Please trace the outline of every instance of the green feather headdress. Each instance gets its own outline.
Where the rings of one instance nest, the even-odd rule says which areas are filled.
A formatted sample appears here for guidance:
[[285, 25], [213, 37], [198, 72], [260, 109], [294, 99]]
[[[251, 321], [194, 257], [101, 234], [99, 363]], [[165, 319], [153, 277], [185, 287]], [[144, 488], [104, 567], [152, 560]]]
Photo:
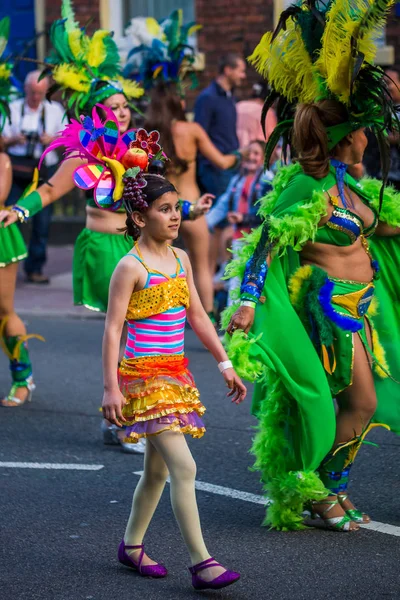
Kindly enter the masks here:
[[84, 28], [80, 28], [75, 18], [71, 0], [63, 0], [61, 10], [62, 18], [53, 23], [50, 30], [50, 36], [53, 48], [47, 60], [49, 68], [44, 70], [44, 74], [51, 72], [55, 84], [48, 93], [52, 94], [61, 88], [68, 109], [74, 112], [76, 116], [91, 109], [95, 104], [103, 101], [108, 97], [116, 93], [123, 93], [129, 101], [141, 97], [144, 91], [139, 84], [123, 77], [121, 72], [119, 51], [111, 33], [105, 30], [97, 30], [92, 37], [88, 36]]
[[10, 20], [8, 16], [0, 20], [0, 132], [2, 131], [7, 119], [10, 120], [10, 115], [9, 104], [11, 93], [11, 84], [10, 80], [12, 72], [12, 66], [9, 62], [5, 60], [5, 52], [9, 36], [10, 24]]
[[277, 107], [278, 125], [267, 144], [266, 157], [267, 163], [280, 136], [289, 142], [295, 107], [299, 103], [311, 103], [325, 99], [332, 99], [339, 102], [347, 109], [348, 122], [327, 129], [329, 150], [350, 132], [363, 127], [371, 127], [377, 137], [381, 152], [383, 180], [388, 171], [387, 131], [399, 130], [399, 121], [388, 88], [384, 71], [373, 64], [376, 54], [376, 39], [385, 23], [388, 13], [395, 0], [333, 0], [326, 3], [316, 0], [304, 0], [291, 6], [282, 13], [275, 31], [265, 33], [249, 60], [268, 81], [272, 91], [266, 100], [263, 111], [263, 127], [267, 110], [275, 103]]
[[137, 17], [131, 20], [130, 26], [126, 29], [127, 40], [132, 46], [127, 59], [127, 63], [124, 70], [125, 75], [143, 84], [146, 90], [151, 88], [158, 82], [175, 83], [180, 94], [184, 96], [186, 75], [190, 77], [192, 89], [197, 86], [197, 79], [193, 69], [193, 64], [195, 60], [195, 50], [189, 42], [190, 36], [202, 27], [194, 22], [183, 25], [183, 9], [176, 9], [165, 19], [159, 22], [152, 18]]

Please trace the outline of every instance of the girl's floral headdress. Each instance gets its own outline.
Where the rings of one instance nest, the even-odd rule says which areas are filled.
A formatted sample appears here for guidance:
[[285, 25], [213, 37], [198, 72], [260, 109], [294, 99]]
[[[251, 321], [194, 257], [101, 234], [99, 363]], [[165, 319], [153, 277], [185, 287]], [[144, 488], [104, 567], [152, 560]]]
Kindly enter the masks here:
[[[79, 121], [73, 119], [43, 153], [39, 166], [48, 152], [60, 147], [65, 147], [65, 160], [72, 158], [79, 158], [87, 161], [87, 164], [77, 167], [73, 175], [75, 185], [82, 190], [94, 190], [94, 201], [99, 208], [115, 211], [121, 207], [124, 199], [135, 200], [134, 205], [139, 209], [147, 207], [142, 189], [147, 185], [143, 175], [147, 170], [150, 161], [167, 159], [159, 143], [159, 131], [153, 131], [149, 133], [145, 129], [129, 130], [124, 133], [120, 133], [118, 121], [110, 109], [99, 104], [93, 108], [91, 117], [82, 115]], [[104, 119], [100, 115], [100, 111], [104, 113]]]
[[68, 109], [74, 112], [77, 119], [82, 112], [89, 112], [96, 103], [102, 102], [113, 94], [120, 93], [124, 94], [128, 101], [139, 98], [143, 95], [144, 91], [139, 84], [122, 76], [119, 51], [111, 32], [104, 30], [97, 30], [91, 38], [87, 35], [84, 27], [81, 28], [75, 20], [75, 16], [71, 0], [63, 0], [61, 9], [62, 19], [57, 20], [51, 25], [50, 36], [53, 48], [47, 60], [49, 65], [44, 71], [44, 75], [51, 74], [55, 83], [49, 94], [61, 89]]

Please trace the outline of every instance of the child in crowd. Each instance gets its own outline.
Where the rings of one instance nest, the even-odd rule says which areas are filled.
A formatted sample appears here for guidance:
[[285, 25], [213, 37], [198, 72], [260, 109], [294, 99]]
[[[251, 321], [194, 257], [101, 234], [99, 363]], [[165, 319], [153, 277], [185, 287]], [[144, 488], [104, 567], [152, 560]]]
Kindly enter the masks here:
[[[163, 176], [146, 173], [141, 176], [141, 189], [131, 177], [125, 180], [123, 199], [127, 213], [127, 234], [135, 240], [133, 248], [119, 263], [112, 277], [103, 344], [104, 389], [103, 414], [113, 424], [125, 427], [125, 441], [134, 444], [140, 439], [146, 439], [144, 471], [134, 493], [131, 513], [118, 552], [119, 561], [146, 577], [166, 577], [166, 568], [152, 560], [144, 553], [143, 539], [158, 504], [168, 476], [171, 484], [171, 504], [191, 559], [192, 586], [196, 589], [220, 589], [239, 580], [239, 573], [227, 570], [211, 557], [203, 540], [195, 494], [195, 463], [183, 433], [199, 439], [205, 430], [202, 417], [205, 410], [184, 356], [184, 338], [186, 315], [194, 332], [214, 357], [234, 403], [243, 402], [247, 390], [234, 370], [211, 322], [202, 306], [194, 284], [190, 262], [185, 252], [169, 245], [168, 241], [177, 238], [181, 217], [180, 205], [175, 187]], [[117, 373], [119, 342], [125, 319], [128, 325], [128, 336], [124, 357]]]
[[[272, 170], [263, 170], [265, 142], [258, 140], [254, 140], [248, 146], [246, 158], [243, 162], [240, 173], [233, 176], [225, 193], [219, 197], [211, 210], [206, 216], [210, 231], [226, 218], [229, 223], [234, 225], [234, 230], [232, 242], [232, 252], [235, 257], [243, 237], [243, 232], [249, 232], [261, 223], [261, 219], [257, 214], [258, 208], [257, 201], [272, 189], [271, 182], [274, 176]], [[231, 291], [238, 286], [237, 278], [231, 278], [228, 283], [229, 288], [228, 305], [232, 304]]]

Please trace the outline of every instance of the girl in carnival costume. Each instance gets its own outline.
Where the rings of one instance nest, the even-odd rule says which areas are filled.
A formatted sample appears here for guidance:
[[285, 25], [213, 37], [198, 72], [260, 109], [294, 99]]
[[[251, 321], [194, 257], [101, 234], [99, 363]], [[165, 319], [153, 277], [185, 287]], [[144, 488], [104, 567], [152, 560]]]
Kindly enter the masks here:
[[[51, 72], [56, 84], [52, 90], [61, 89], [69, 111], [78, 119], [81, 114], [86, 132], [81, 144], [79, 137], [80, 128], [79, 121], [73, 120], [62, 135], [50, 145], [47, 151], [64, 146], [69, 159], [63, 163], [52, 178], [34, 192], [22, 199], [8, 212], [0, 212], [0, 219], [6, 226], [15, 222], [18, 218], [23, 221], [71, 191], [75, 185], [94, 195], [88, 197], [86, 211], [86, 226], [76, 240], [73, 265], [74, 304], [82, 304], [93, 310], [106, 312], [107, 308], [109, 283], [113, 270], [120, 259], [130, 249], [130, 245], [121, 233], [125, 220], [122, 205], [108, 204], [111, 183], [115, 181], [113, 172], [107, 167], [99, 185], [101, 173], [93, 170], [89, 163], [93, 161], [93, 156], [86, 148], [96, 137], [95, 129], [103, 127], [102, 116], [93, 108], [96, 102], [102, 102], [106, 110], [112, 111], [111, 140], [127, 132], [131, 123], [130, 102], [143, 95], [143, 89], [136, 83], [122, 77], [118, 49], [110, 32], [99, 30], [90, 38], [77, 24], [70, 0], [64, 0], [62, 6], [62, 19], [55, 21], [50, 32], [53, 48], [48, 60], [51, 65], [44, 72]], [[104, 442], [117, 442], [115, 430], [104, 427]], [[130, 129], [123, 149], [136, 140], [136, 132]], [[209, 199], [205, 198], [200, 214], [207, 209]], [[105, 146], [105, 155], [110, 146]]]
[[[327, 526], [340, 531], [352, 531], [370, 519], [351, 503], [347, 494], [349, 471], [368, 431], [380, 423], [400, 434], [400, 336], [398, 304], [400, 197], [393, 188], [384, 186], [388, 170], [386, 132], [398, 129], [399, 124], [383, 71], [372, 64], [376, 50], [374, 39], [385, 21], [391, 2], [385, 0], [352, 2], [335, 0], [327, 5], [312, 0], [291, 6], [282, 15], [275, 33], [267, 32], [250, 58], [273, 88], [263, 113], [277, 99], [278, 125], [267, 146], [266, 161], [279, 137], [290, 138], [297, 162], [277, 172], [273, 190], [261, 202], [260, 213], [266, 222], [248, 236], [240, 259], [230, 267], [230, 274], [242, 277], [240, 306], [226, 312], [227, 333], [233, 334], [228, 351], [239, 373], [246, 372], [256, 381], [252, 410], [259, 419], [259, 429], [252, 448], [265, 488], [272, 501], [265, 522], [279, 529], [299, 529], [303, 527], [302, 510], [309, 501], [313, 512], [324, 519]], [[373, 128], [381, 148], [383, 183], [368, 178], [357, 182], [346, 173], [348, 166], [361, 162], [366, 145], [365, 128]], [[336, 398], [338, 407], [336, 416], [332, 399]]]
[[[10, 362], [10, 368], [12, 380], [12, 386], [8, 395], [0, 401], [1, 405], [5, 407], [16, 407], [31, 399], [35, 387], [32, 375], [32, 367], [26, 342], [29, 338], [34, 337], [43, 340], [40, 336], [34, 335], [27, 336], [25, 325], [14, 310], [14, 297], [18, 267], [18, 262], [24, 259], [27, 255], [27, 250], [18, 226], [14, 224], [9, 228], [0, 227], [0, 345]], [[9, 118], [9, 101], [11, 94], [11, 87], [10, 80], [13, 66], [5, 60], [6, 47], [9, 35], [10, 21], [7, 17], [0, 21], [0, 134], [4, 126], [5, 120]], [[7, 214], [7, 210], [4, 206], [11, 189], [12, 179], [12, 167], [11, 162], [3, 147], [0, 136], [0, 210]], [[29, 188], [34, 189], [37, 182]]]
[[[215, 358], [233, 401], [238, 404], [245, 398], [246, 389], [235, 372], [201, 303], [194, 284], [190, 262], [185, 252], [171, 247], [168, 242], [177, 238], [181, 219], [181, 209], [176, 188], [164, 176], [147, 173], [147, 163], [127, 170], [122, 179], [121, 200], [127, 212], [126, 232], [134, 241], [134, 246], [119, 263], [112, 277], [103, 343], [104, 396], [103, 411], [105, 418], [117, 426], [124, 426], [126, 443], [136, 444], [139, 439], [146, 439], [144, 472], [135, 490], [131, 511], [124, 538], [119, 546], [118, 557], [121, 563], [138, 571], [141, 576], [166, 577], [166, 568], [150, 559], [144, 552], [143, 539], [159, 501], [169, 473], [171, 484], [171, 503], [191, 559], [192, 584], [197, 589], [218, 589], [238, 581], [239, 574], [225, 569], [210, 556], [203, 540], [195, 495], [195, 464], [183, 434], [187, 433], [198, 439], [206, 432], [201, 417], [205, 410], [184, 356], [184, 335], [186, 316], [198, 337]], [[128, 336], [124, 356], [117, 373], [119, 342], [125, 320], [128, 325]], [[100, 144], [106, 133], [96, 140]]]
[[[236, 166], [240, 161], [240, 152], [224, 155], [215, 147], [202, 127], [197, 123], [187, 121], [185, 110], [185, 88], [189, 79], [193, 88], [198, 84], [192, 67], [195, 59], [195, 51], [189, 39], [201, 26], [191, 23], [183, 25], [182, 9], [172, 11], [170, 16], [159, 23], [153, 18], [133, 18], [126, 33], [133, 46], [128, 55], [127, 64], [124, 71], [125, 75], [135, 79], [149, 91], [150, 101], [145, 117], [145, 128], [159, 130], [169, 159], [167, 175], [183, 197], [194, 204], [200, 193], [196, 180], [196, 159], [199, 151], [209, 160], [219, 168], [228, 169]], [[209, 264], [209, 234], [205, 218], [200, 218], [194, 223], [187, 220], [181, 225], [181, 233], [192, 263], [196, 284], [202, 303], [211, 318], [214, 322], [212, 275]]]

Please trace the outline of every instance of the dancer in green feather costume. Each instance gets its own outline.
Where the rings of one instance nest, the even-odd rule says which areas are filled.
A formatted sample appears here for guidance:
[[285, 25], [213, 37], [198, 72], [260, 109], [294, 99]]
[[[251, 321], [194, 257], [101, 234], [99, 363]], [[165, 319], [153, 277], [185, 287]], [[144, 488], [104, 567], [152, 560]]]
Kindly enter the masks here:
[[372, 65], [374, 46], [372, 35], [383, 23], [389, 3], [383, 1], [352, 3], [336, 0], [327, 6], [311, 1], [290, 7], [282, 16], [274, 34], [266, 34], [251, 58], [273, 87], [265, 108], [278, 98], [278, 129], [267, 150], [267, 161], [278, 136], [285, 135], [297, 159], [294, 165], [282, 168], [276, 177], [273, 191], [261, 201], [260, 211], [265, 223], [249, 235], [241, 257], [230, 265], [228, 276], [241, 275], [240, 306], [235, 306], [223, 316], [229, 335], [228, 352], [239, 374], [256, 382], [252, 408], [260, 423], [253, 447], [257, 467], [271, 501], [265, 522], [279, 529], [299, 529], [304, 527], [302, 513], [308, 502], [315, 514], [323, 518], [328, 527], [341, 531], [353, 531], [370, 518], [354, 507], [347, 495], [349, 471], [369, 429], [380, 424], [400, 434], [400, 327], [398, 270], [400, 262], [400, 195], [375, 180], [362, 180], [359, 184], [346, 173], [347, 166], [361, 162], [367, 142], [364, 127], [372, 127], [382, 145], [382, 171], [385, 177], [387, 166], [384, 142], [387, 130], [399, 128], [382, 70]]

